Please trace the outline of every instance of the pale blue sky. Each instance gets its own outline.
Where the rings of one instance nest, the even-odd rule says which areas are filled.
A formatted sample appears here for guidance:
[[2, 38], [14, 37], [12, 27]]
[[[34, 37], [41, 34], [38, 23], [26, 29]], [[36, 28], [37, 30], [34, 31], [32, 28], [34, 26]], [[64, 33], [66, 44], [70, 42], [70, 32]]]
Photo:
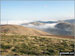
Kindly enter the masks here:
[[25, 21], [30, 21], [45, 20], [60, 20], [69, 19], [73, 19], [74, 17], [74, 1], [2, 1], [1, 4], [1, 17], [2, 21], [8, 21], [6, 20], [11, 21], [20, 21], [21, 20], [22, 21], [27, 20]]

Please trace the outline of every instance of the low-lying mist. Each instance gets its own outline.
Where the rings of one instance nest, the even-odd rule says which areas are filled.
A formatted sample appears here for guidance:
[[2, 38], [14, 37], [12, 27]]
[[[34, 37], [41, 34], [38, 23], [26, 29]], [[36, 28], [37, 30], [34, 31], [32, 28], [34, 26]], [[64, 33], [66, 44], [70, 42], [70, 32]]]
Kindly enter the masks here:
[[24, 26], [33, 28], [42, 29], [51, 28], [55, 28], [55, 25], [58, 23], [52, 23], [54, 24], [49, 24], [39, 25], [35, 25], [31, 24], [25, 25]]
[[49, 24], [51, 23], [48, 23], [44, 24], [41, 25], [40, 23], [39, 25], [31, 24], [24, 25], [22, 26], [33, 28], [41, 30], [52, 34], [59, 35], [73, 35], [73, 25], [70, 23], [53, 23]]

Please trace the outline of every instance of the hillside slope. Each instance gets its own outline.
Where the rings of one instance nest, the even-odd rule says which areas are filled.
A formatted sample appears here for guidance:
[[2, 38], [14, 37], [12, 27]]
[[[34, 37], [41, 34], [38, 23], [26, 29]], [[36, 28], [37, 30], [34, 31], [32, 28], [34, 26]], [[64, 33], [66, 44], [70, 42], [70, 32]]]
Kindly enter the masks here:
[[19, 25], [0, 25], [0, 30], [1, 28], [0, 32], [3, 33], [5, 33], [9, 35], [14, 34], [27, 35], [34, 35], [32, 36], [36, 35], [41, 36], [47, 35], [51, 35], [47, 33], [42, 31], [31, 28], [24, 27]]

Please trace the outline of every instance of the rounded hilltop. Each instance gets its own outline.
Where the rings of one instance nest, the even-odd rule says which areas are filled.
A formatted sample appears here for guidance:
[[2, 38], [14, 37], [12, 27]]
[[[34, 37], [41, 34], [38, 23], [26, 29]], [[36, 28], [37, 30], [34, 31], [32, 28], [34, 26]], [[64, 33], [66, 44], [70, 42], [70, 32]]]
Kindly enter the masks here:
[[1, 34], [6, 33], [8, 35], [17, 34], [22, 35], [26, 35], [39, 36], [46, 36], [51, 34], [35, 29], [26, 27], [19, 25], [11, 25], [7, 24], [9, 25], [0, 25], [0, 27], [1, 31], [0, 29]]

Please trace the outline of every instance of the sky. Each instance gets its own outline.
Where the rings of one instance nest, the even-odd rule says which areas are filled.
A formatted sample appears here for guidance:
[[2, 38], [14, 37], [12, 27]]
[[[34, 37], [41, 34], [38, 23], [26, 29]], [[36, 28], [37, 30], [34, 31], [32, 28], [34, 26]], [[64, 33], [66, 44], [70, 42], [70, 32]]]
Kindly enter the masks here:
[[7, 20], [10, 24], [11, 23], [15, 24], [14, 23], [16, 24], [23, 23], [31, 21], [41, 21], [39, 20], [44, 21], [60, 20], [73, 19], [74, 17], [74, 1], [1, 1], [1, 23], [7, 23]]

